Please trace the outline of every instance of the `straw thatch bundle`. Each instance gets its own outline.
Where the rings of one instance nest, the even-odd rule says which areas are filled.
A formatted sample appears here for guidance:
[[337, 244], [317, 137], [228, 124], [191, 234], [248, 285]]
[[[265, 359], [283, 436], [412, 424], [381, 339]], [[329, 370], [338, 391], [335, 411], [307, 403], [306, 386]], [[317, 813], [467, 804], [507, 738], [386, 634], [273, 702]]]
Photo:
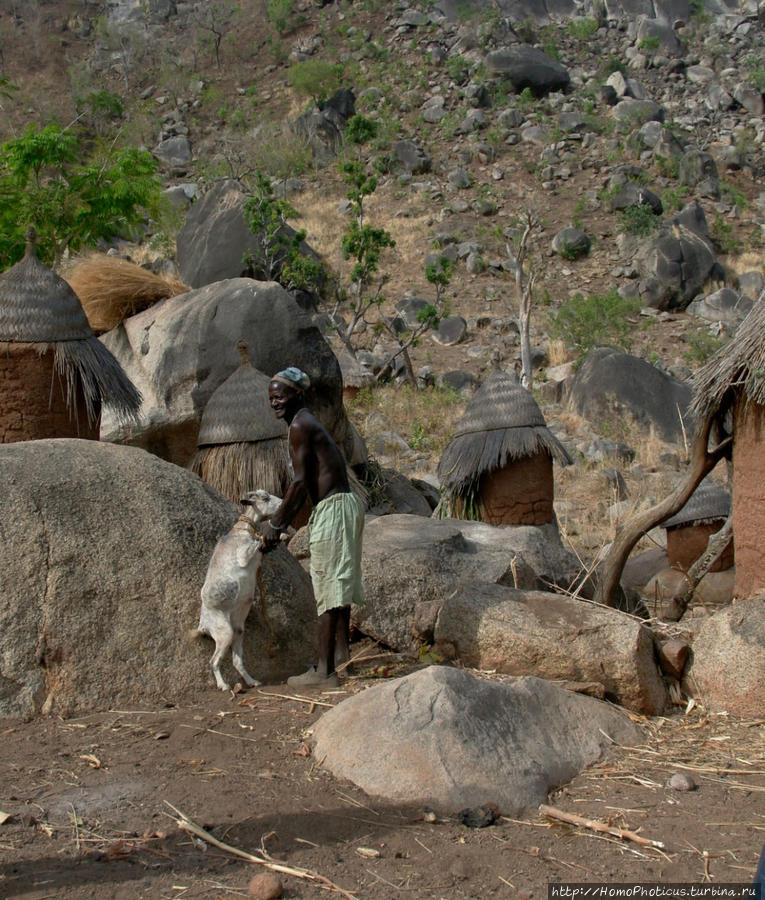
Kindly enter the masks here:
[[210, 397], [201, 419], [197, 450], [189, 463], [189, 468], [222, 494], [237, 504], [248, 491], [263, 489], [281, 497], [290, 481], [286, 424], [275, 417], [270, 407], [268, 395], [269, 377], [254, 368], [248, 360], [246, 342], [241, 341], [237, 344], [241, 357], [241, 364], [229, 378], [220, 385]]
[[130, 421], [136, 418], [141, 402], [141, 396], [111, 352], [95, 337], [78, 298], [67, 282], [40, 262], [35, 251], [35, 232], [30, 228], [25, 254], [22, 260], [0, 275], [0, 342], [9, 346], [31, 345], [41, 357], [50, 351], [54, 354], [53, 370], [66, 387], [66, 407], [73, 416], [80, 400], [84, 400], [89, 425], [96, 427], [99, 420], [102, 404], [108, 405], [119, 420]]
[[731, 505], [731, 500], [729, 492], [707, 478], [701, 482], [682, 509], [672, 516], [661, 522], [662, 527], [669, 529], [681, 526], [709, 524], [726, 519], [730, 513]]
[[690, 409], [699, 421], [716, 412], [725, 412], [734, 400], [736, 393], [742, 391], [748, 400], [759, 405], [765, 405], [765, 292], [763, 292], [739, 327], [734, 338], [722, 348], [692, 377], [691, 384], [694, 390], [694, 397]]
[[437, 470], [444, 495], [451, 506], [461, 497], [477, 487], [482, 477], [504, 467], [511, 462], [543, 452], [564, 465], [570, 464], [571, 460], [565, 449], [549, 430], [539, 407], [531, 394], [512, 377], [502, 372], [495, 372], [478, 388], [457, 425], [454, 437], [443, 453]]
[[79, 298], [91, 328], [98, 334], [106, 332], [116, 327], [127, 318], [151, 306], [160, 300], [188, 292], [190, 288], [179, 278], [160, 276], [140, 266], [118, 257], [99, 253], [94, 253], [76, 259], [64, 272], [64, 277]]

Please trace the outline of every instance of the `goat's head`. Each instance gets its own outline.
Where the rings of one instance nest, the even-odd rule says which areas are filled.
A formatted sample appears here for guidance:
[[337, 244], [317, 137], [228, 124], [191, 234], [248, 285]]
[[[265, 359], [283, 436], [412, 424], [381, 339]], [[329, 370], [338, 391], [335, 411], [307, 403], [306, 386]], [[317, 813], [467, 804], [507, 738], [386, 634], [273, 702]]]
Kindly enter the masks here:
[[260, 489], [247, 493], [241, 500], [242, 503], [251, 507], [253, 512], [253, 517], [257, 523], [269, 518], [275, 514], [281, 504], [281, 498], [277, 497], [265, 490]]

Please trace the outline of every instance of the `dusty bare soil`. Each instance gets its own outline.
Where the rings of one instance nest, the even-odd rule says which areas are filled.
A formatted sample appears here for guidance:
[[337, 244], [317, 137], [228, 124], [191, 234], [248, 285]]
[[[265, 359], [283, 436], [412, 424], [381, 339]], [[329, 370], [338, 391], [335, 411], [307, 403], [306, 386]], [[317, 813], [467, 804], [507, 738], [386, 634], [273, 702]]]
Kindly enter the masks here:
[[[284, 685], [271, 685], [235, 695], [210, 690], [181, 707], [111, 710], [64, 720], [52, 718], [0, 722], [0, 898], [224, 898], [247, 895], [248, 881], [264, 867], [233, 855], [231, 847], [301, 874], [280, 873], [285, 897], [425, 898], [544, 897], [551, 882], [751, 883], [765, 835], [765, 746], [761, 722], [745, 722], [706, 714], [701, 706], [666, 718], [643, 720], [645, 745], [634, 748], [615, 748], [611, 756], [550, 796], [555, 807], [638, 833], [638, 838], [663, 844], [665, 849], [550, 821], [531, 809], [520, 819], [501, 818], [495, 825], [479, 829], [463, 826], [456, 815], [431, 821], [424, 806], [393, 806], [329, 775], [310, 753], [310, 728], [327, 706], [375, 683], [373, 678], [355, 677], [333, 692], [296, 695]], [[219, 848], [179, 827], [181, 813], [227, 848]], [[698, 787], [680, 792], [667, 785], [672, 774], [691, 775]]]

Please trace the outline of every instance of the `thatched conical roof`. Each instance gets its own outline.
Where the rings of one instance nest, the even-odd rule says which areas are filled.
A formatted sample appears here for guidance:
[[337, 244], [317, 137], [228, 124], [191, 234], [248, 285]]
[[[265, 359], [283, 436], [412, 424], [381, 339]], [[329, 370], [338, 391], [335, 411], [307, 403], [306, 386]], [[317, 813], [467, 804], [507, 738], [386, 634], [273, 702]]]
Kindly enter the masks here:
[[534, 455], [543, 450], [564, 465], [572, 462], [565, 449], [547, 427], [541, 411], [533, 396], [511, 376], [502, 372], [495, 372], [487, 378], [474, 394], [456, 428], [454, 437], [443, 453], [438, 468], [438, 475], [444, 490], [451, 493], [456, 492], [481, 477], [503, 467], [510, 461]]
[[0, 341], [28, 343], [49, 343], [74, 340], [86, 340], [94, 336], [78, 297], [68, 283], [38, 260], [34, 243], [34, 232], [30, 232], [24, 258], [0, 275]]
[[742, 391], [749, 401], [765, 406], [765, 292], [764, 290], [737, 330], [733, 339], [718, 351], [691, 379], [694, 396], [690, 409], [699, 421], [717, 411], [724, 412], [733, 400], [737, 392]]
[[0, 275], [0, 342], [26, 343], [53, 350], [55, 370], [65, 380], [67, 391], [67, 406], [73, 408], [78, 387], [82, 389], [90, 422], [95, 424], [100, 413], [101, 404], [109, 405], [120, 419], [135, 418], [141, 403], [141, 396], [111, 352], [95, 337], [78, 297], [64, 279], [42, 264], [36, 256], [34, 229], [29, 229], [26, 252], [22, 260]]
[[731, 505], [731, 500], [729, 492], [706, 477], [698, 486], [681, 510], [661, 523], [662, 527], [667, 528], [697, 524], [701, 524], [727, 518], [730, 513]]
[[197, 443], [199, 447], [245, 442], [255, 442], [282, 438], [286, 439], [287, 428], [283, 420], [276, 418], [270, 406], [268, 394], [269, 377], [253, 367], [247, 356], [247, 344], [241, 340], [237, 345], [241, 356], [241, 365], [212, 394], [203, 412]]

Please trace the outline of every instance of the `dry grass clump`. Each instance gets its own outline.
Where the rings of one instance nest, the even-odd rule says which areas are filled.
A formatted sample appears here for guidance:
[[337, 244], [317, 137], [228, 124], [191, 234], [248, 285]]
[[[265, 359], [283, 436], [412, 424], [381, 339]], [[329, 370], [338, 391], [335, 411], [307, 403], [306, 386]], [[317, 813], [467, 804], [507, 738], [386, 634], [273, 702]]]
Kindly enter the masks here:
[[149, 307], [160, 300], [187, 292], [191, 289], [179, 278], [160, 276], [140, 266], [118, 257], [97, 253], [77, 258], [62, 274], [79, 298], [93, 331], [98, 334], [111, 330], [128, 317]]

